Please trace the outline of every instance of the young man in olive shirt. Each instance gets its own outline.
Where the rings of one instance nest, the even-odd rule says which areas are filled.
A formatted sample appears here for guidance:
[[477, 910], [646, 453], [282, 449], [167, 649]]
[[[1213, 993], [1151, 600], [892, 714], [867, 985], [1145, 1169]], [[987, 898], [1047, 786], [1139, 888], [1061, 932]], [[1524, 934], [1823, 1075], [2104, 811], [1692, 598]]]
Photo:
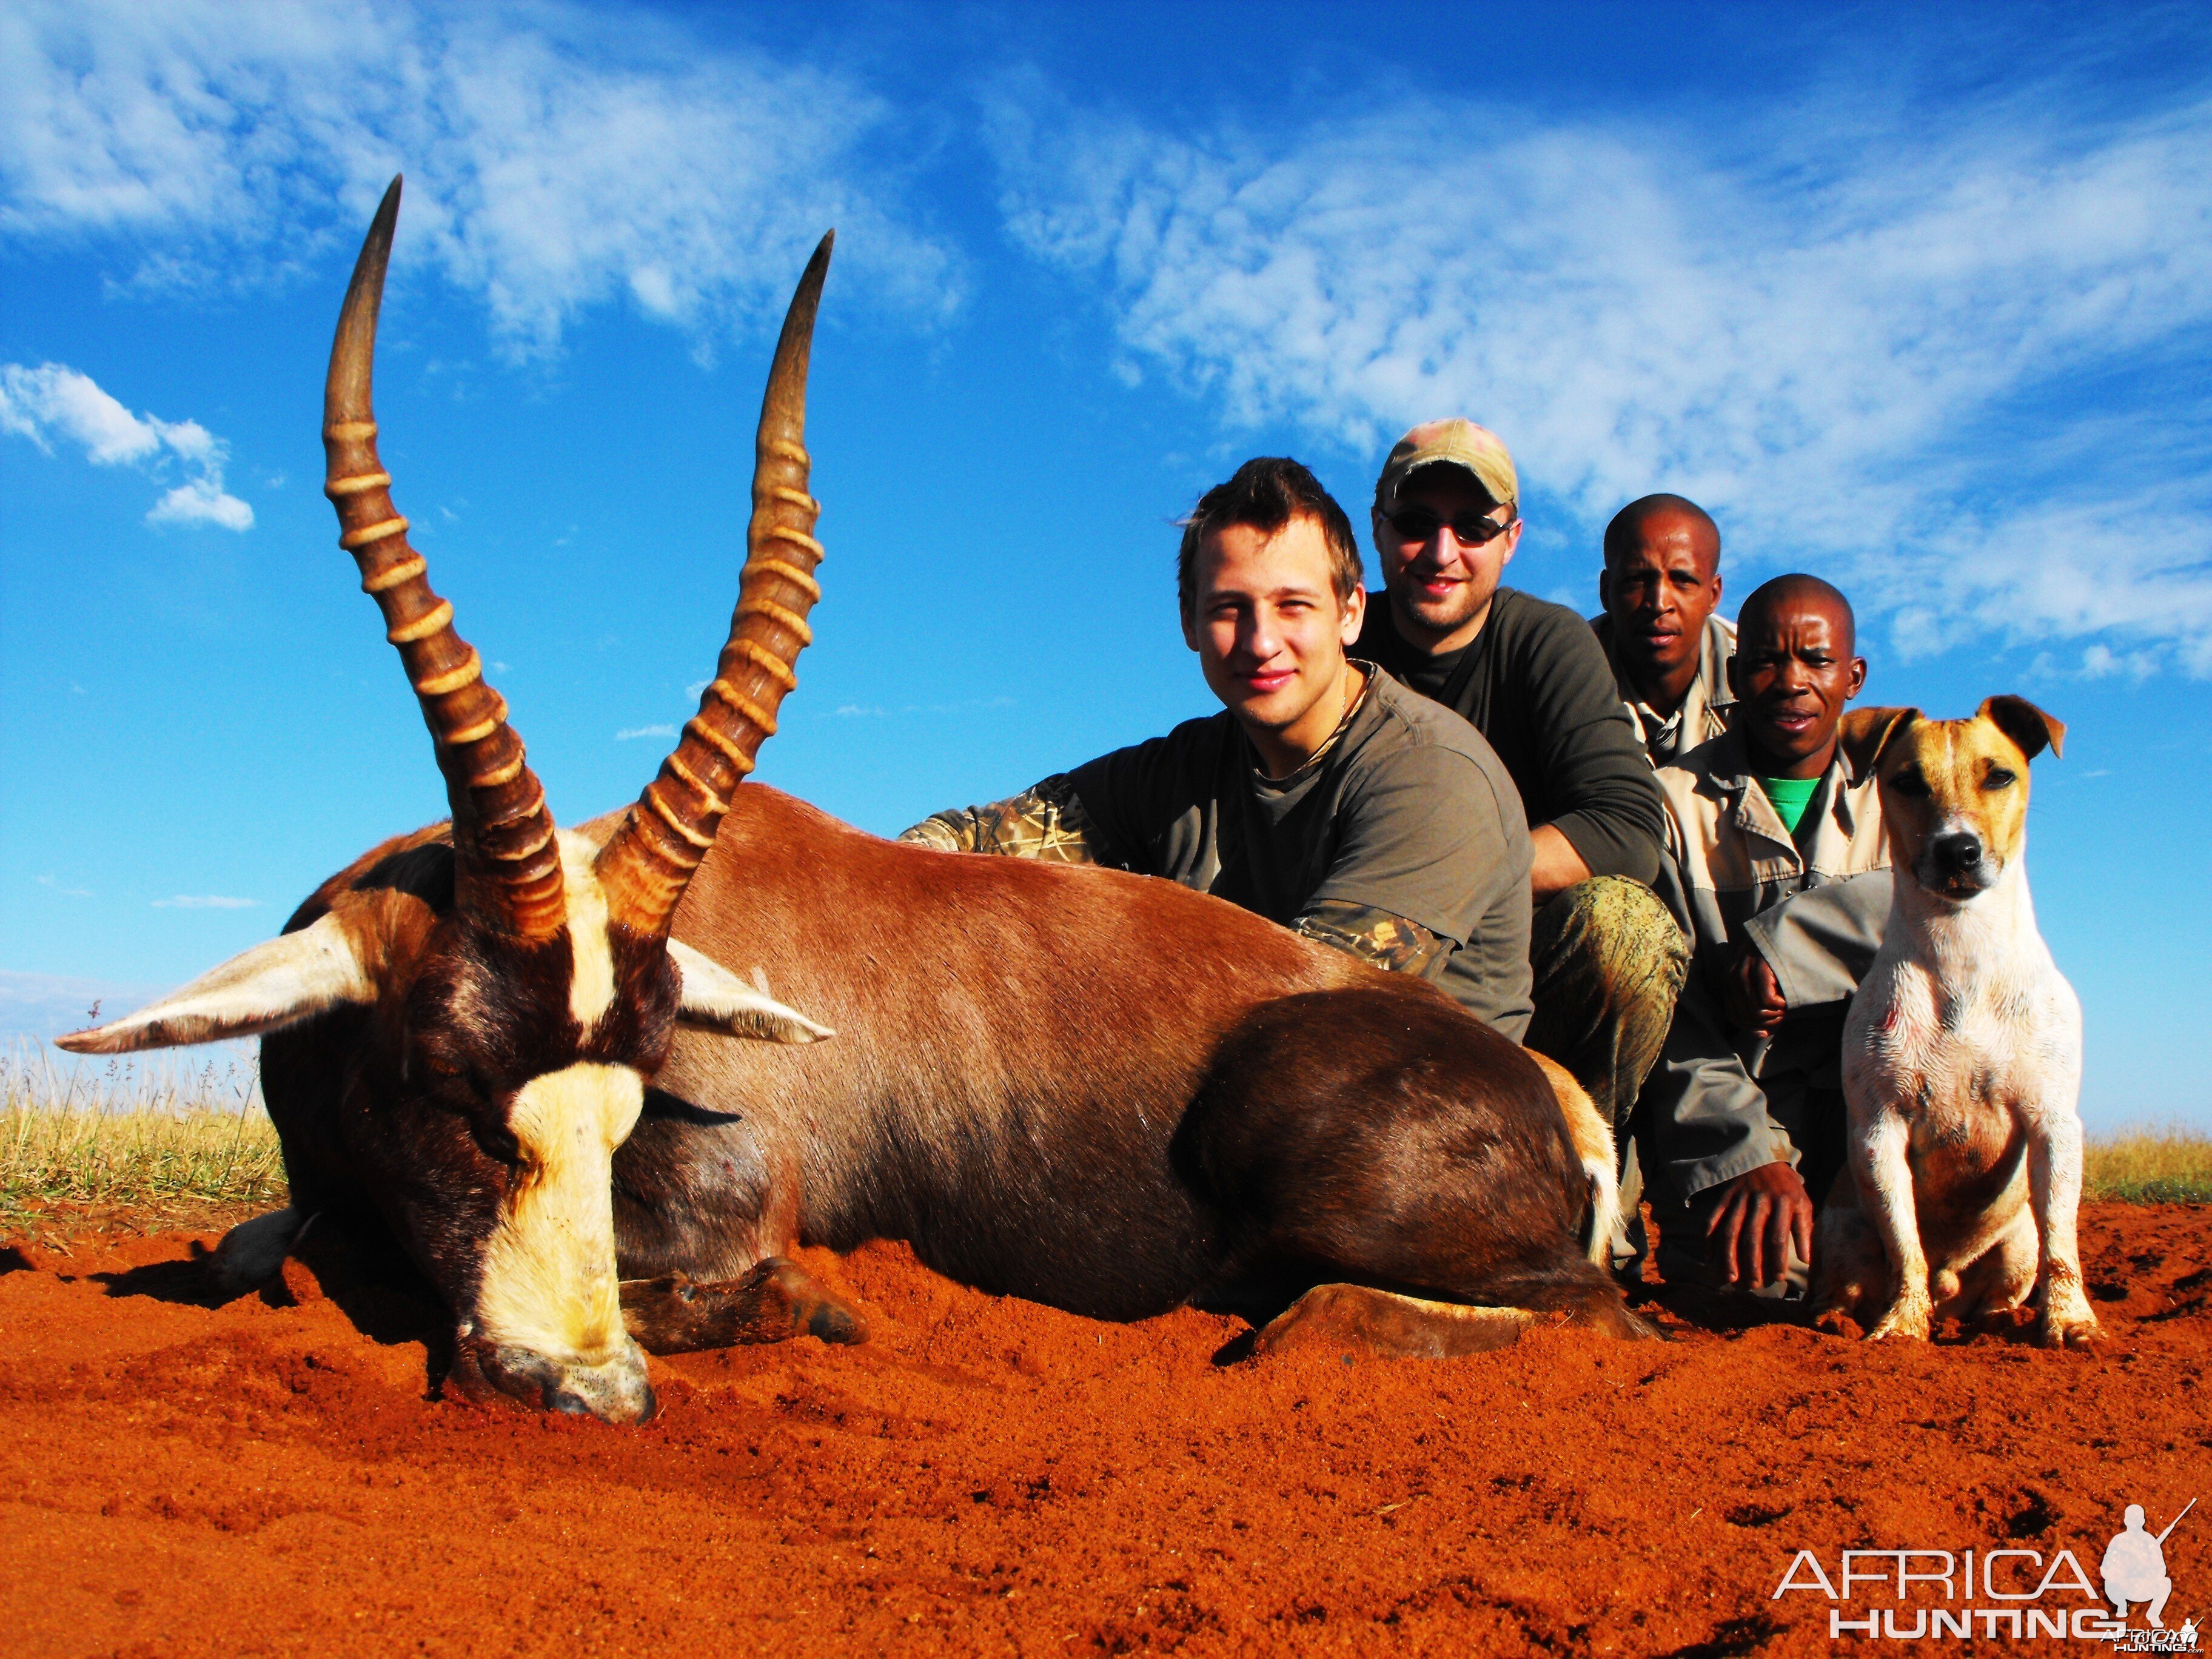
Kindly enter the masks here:
[[1651, 891], [1665, 838], [1663, 801], [1604, 653], [1587, 623], [1572, 611], [1498, 585], [1521, 537], [1516, 468], [1504, 444], [1484, 428], [1455, 418], [1417, 425], [1392, 450], [1376, 486], [1371, 520], [1385, 590], [1370, 597], [1355, 652], [1467, 719], [1486, 737], [1518, 788], [1530, 828], [1534, 1010], [1526, 1042], [1566, 1066], [1619, 1131], [1662, 1045], [1688, 956], [1680, 932]]
[[1529, 837], [1510, 776], [1480, 735], [1462, 720], [1346, 654], [1358, 631], [1364, 599], [1358, 548], [1344, 512], [1296, 461], [1262, 458], [1204, 495], [1184, 530], [1178, 580], [1185, 636], [1224, 711], [1048, 779], [1006, 802], [933, 815], [901, 838], [941, 848], [1113, 865], [1206, 890], [1382, 968], [1430, 976], [1476, 1016], [1518, 1040], [1529, 1020]]

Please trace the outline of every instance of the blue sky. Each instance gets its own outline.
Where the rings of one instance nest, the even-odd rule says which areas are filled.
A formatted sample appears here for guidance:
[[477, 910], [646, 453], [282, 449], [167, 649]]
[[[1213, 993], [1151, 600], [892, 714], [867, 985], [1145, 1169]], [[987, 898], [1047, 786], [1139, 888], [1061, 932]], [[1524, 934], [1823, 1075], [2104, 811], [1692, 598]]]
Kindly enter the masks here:
[[1357, 511], [1396, 431], [1445, 411], [1480, 418], [1515, 448], [1530, 528], [1509, 580], [1591, 609], [1599, 528], [1621, 501], [1662, 487], [1698, 498], [1723, 523], [1732, 592], [1792, 567], [1828, 574], [1860, 603], [1872, 698], [1954, 715], [2001, 690], [2029, 695], [2072, 725], [2066, 757], [2036, 767], [2032, 875], [2046, 933], [2087, 1007], [2091, 1124], [2179, 1117], [2212, 1127], [2193, 995], [2212, 973], [2192, 787], [2212, 738], [2212, 23], [2200, 8], [1420, 7], [635, 7], [12, 3], [0, 20], [0, 1022], [34, 1026], [90, 993], [172, 984], [273, 931], [314, 883], [372, 841], [443, 812], [425, 735], [319, 495], [319, 383], [347, 265], [384, 181], [409, 176], [377, 385], [394, 492], [568, 821], [633, 797], [708, 673], [735, 592], [750, 434], [770, 330], [813, 238], [838, 227], [809, 431], [830, 554], [818, 635], [763, 775], [874, 831], [1021, 785], [1211, 706], [1173, 618], [1170, 520], [1249, 453], [1297, 453]]

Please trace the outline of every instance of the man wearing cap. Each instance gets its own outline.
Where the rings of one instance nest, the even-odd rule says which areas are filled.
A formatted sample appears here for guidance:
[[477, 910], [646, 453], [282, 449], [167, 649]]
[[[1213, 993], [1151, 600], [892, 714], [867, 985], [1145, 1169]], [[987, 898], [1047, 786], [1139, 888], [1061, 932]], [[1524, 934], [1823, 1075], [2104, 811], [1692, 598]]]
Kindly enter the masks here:
[[1517, 1041], [1529, 1020], [1529, 839], [1511, 779], [1483, 737], [1461, 719], [1347, 655], [1364, 605], [1358, 548], [1346, 515], [1304, 467], [1288, 459], [1261, 458], [1204, 495], [1185, 526], [1177, 568], [1183, 633], [1224, 711], [1046, 779], [1006, 801], [933, 814], [900, 838], [942, 850], [1109, 865], [1211, 892], [1377, 967], [1431, 978], [1471, 1012]]
[[1725, 732], [1733, 702], [1726, 667], [1735, 651], [1735, 629], [1715, 613], [1723, 593], [1718, 527], [1703, 508], [1680, 495], [1654, 493], [1632, 502], [1618, 513], [1604, 532], [1600, 593], [1602, 612], [1591, 624], [1613, 669], [1617, 690], [1638, 729], [1653, 766], [1664, 766]]
[[1510, 453], [1493, 433], [1461, 418], [1417, 425], [1394, 447], [1376, 487], [1371, 523], [1385, 586], [1370, 599], [1355, 653], [1460, 714], [1484, 734], [1518, 787], [1531, 830], [1533, 1013], [1524, 1041], [1569, 1069], [1619, 1131], [1661, 1050], [1687, 963], [1687, 944], [1652, 890], [1665, 840], [1665, 805], [1601, 645], [1578, 614], [1498, 584], [1522, 536], [1516, 471]]

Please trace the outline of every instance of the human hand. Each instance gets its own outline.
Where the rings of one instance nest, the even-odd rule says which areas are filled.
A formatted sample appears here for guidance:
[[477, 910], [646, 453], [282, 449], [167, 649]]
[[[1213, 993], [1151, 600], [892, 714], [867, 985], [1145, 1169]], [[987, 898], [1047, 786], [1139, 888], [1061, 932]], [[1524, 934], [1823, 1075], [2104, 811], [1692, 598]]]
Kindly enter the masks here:
[[1723, 971], [1721, 990], [1723, 1012], [1732, 1024], [1765, 1037], [1773, 1036], [1788, 1009], [1774, 973], [1756, 947], [1746, 943], [1734, 963]]
[[1785, 1274], [1793, 1243], [1799, 1260], [1810, 1261], [1815, 1212], [1806, 1188], [1794, 1168], [1778, 1161], [1756, 1169], [1723, 1184], [1723, 1198], [1707, 1223], [1708, 1257], [1711, 1260], [1716, 1240], [1729, 1285], [1746, 1279], [1755, 1288], [1779, 1282]]

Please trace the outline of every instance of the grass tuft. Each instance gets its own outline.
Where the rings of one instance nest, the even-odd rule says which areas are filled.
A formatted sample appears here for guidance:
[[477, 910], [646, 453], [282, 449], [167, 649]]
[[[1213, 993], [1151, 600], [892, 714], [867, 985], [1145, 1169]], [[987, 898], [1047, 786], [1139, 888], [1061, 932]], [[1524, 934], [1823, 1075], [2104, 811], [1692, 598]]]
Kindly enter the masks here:
[[2212, 1137], [2178, 1125], [2160, 1128], [2133, 1127], [2089, 1142], [2085, 1152], [2084, 1196], [2089, 1199], [2131, 1202], [2212, 1202]]
[[0, 1057], [0, 1231], [19, 1230], [51, 1205], [102, 1205], [165, 1211], [182, 1204], [283, 1204], [287, 1191], [276, 1133], [261, 1103], [257, 1072], [251, 1060], [234, 1054], [221, 1064], [130, 1063], [57, 1065], [38, 1051], [21, 1048]]

